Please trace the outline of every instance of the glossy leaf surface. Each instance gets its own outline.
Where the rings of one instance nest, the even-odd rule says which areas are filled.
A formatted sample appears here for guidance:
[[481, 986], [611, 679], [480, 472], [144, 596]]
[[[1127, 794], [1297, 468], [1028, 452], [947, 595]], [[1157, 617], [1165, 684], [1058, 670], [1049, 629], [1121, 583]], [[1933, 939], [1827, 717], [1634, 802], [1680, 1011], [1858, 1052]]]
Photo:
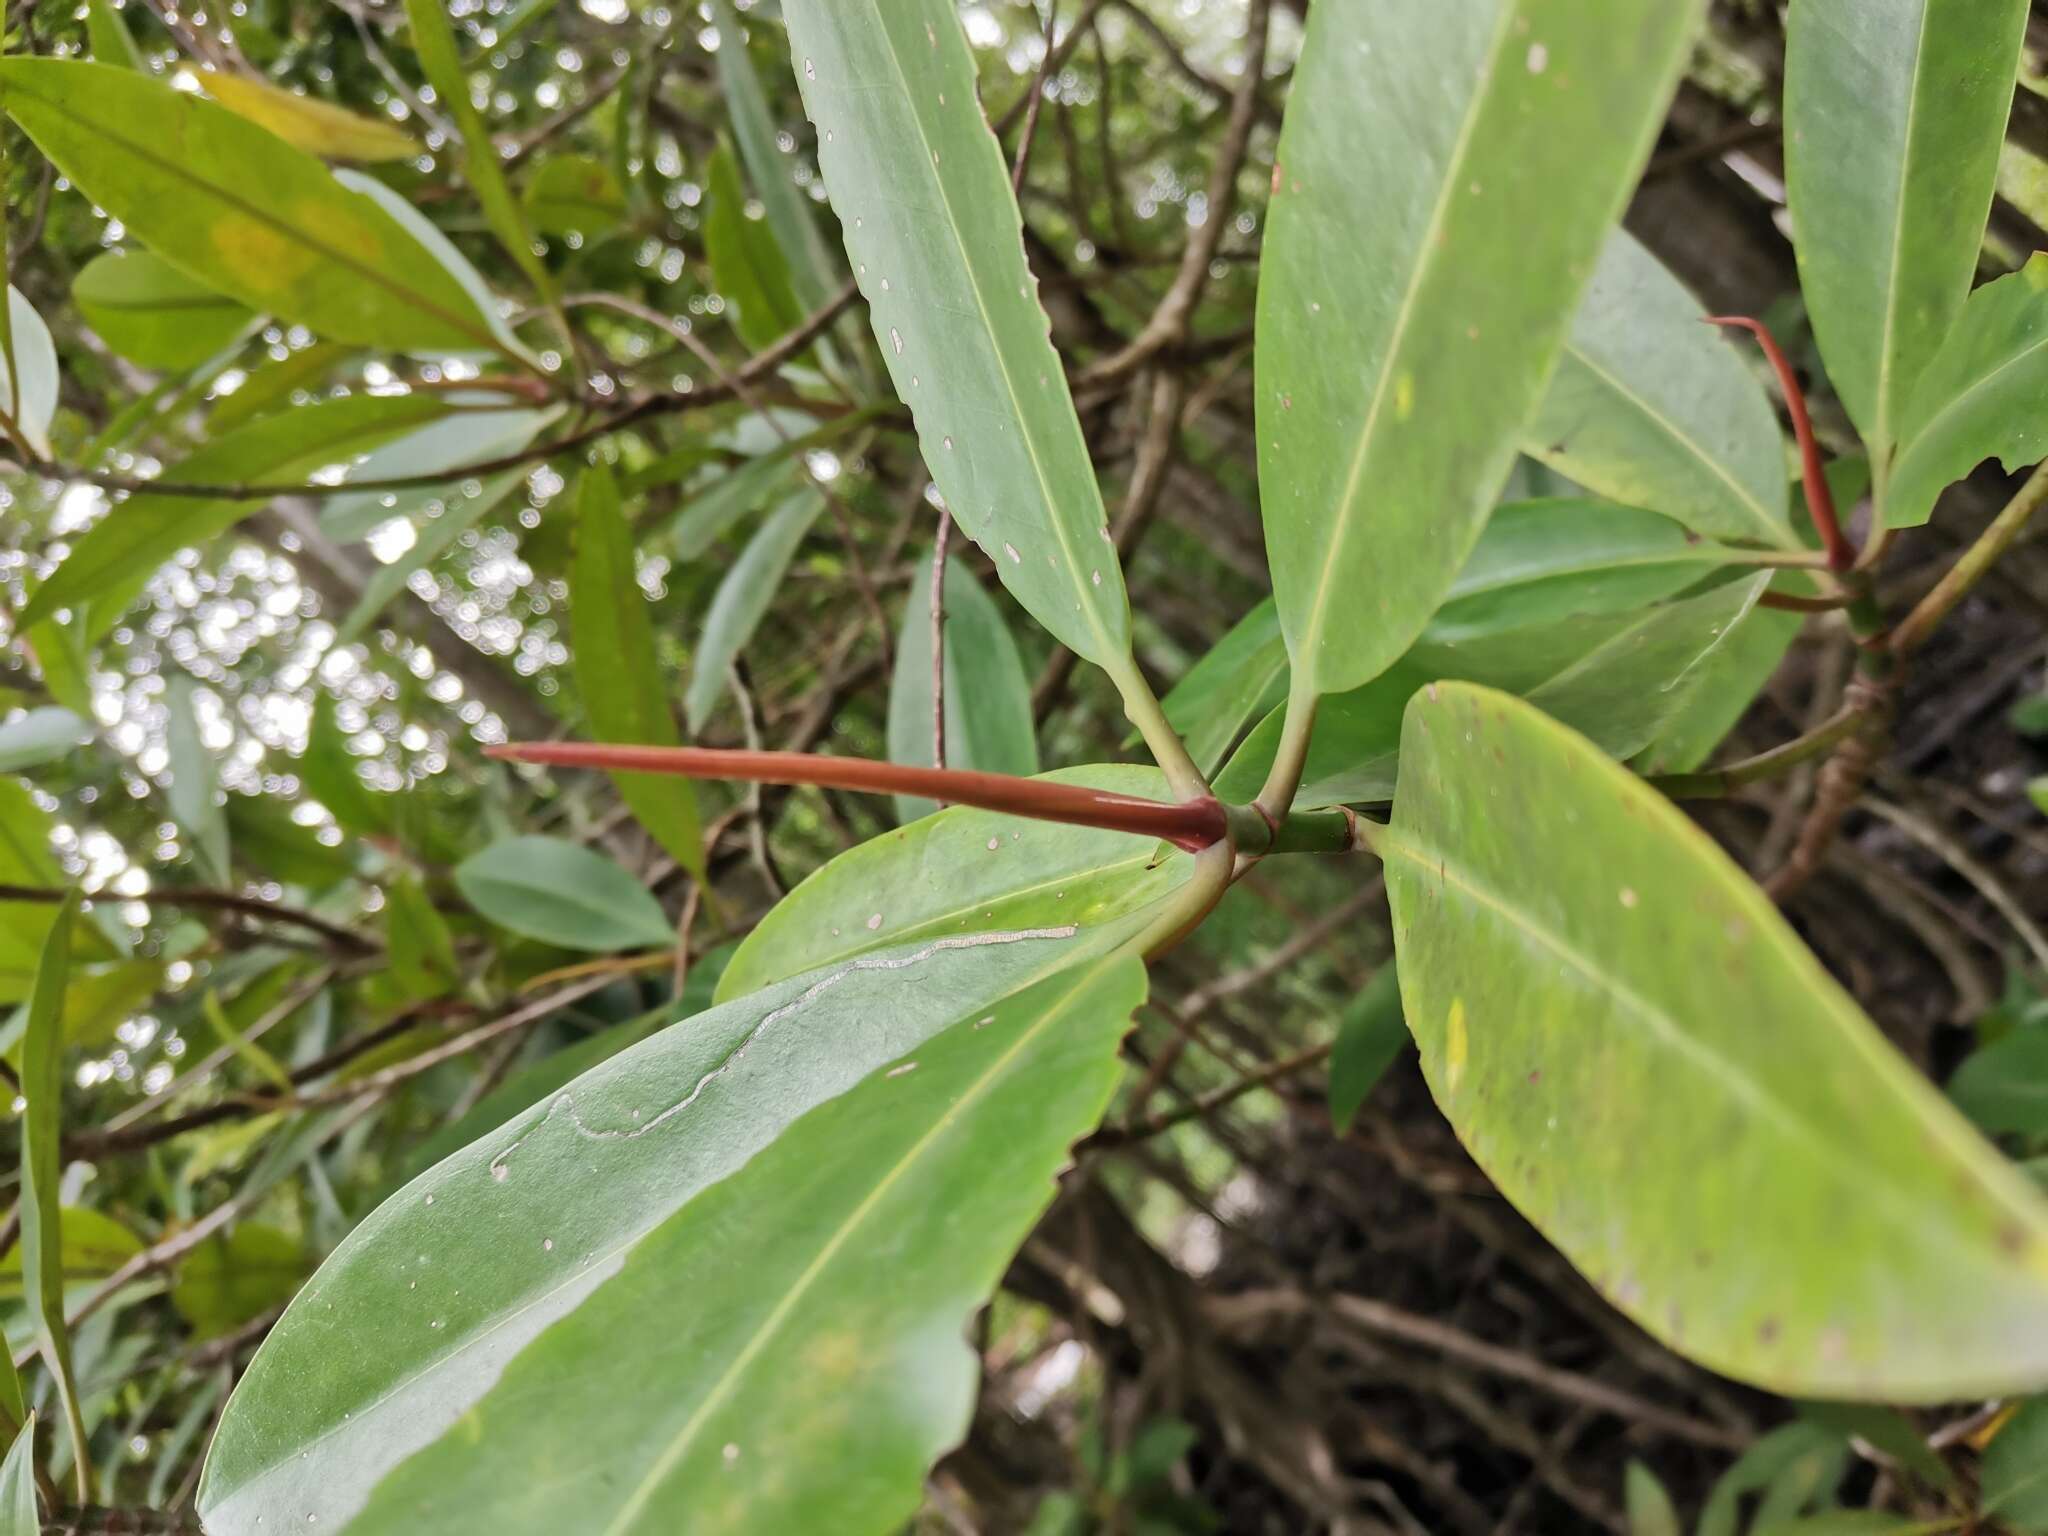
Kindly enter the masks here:
[[14, 419], [17, 429], [35, 452], [47, 458], [51, 452], [49, 430], [59, 398], [59, 367], [54, 342], [45, 322], [19, 290], [10, 287], [7, 292], [12, 368], [21, 376], [18, 390], [7, 366], [0, 366], [0, 402]]
[[1967, 476], [1981, 461], [1995, 457], [2012, 473], [2048, 458], [2048, 416], [2041, 403], [2048, 390], [2048, 253], [2036, 253], [2022, 270], [1996, 280], [1971, 294], [1945, 344], [1921, 374], [1902, 422], [1900, 452], [1887, 493], [1885, 520], [1894, 527], [1924, 524], [1943, 488]]
[[146, 367], [174, 369], [195, 366], [215, 354], [254, 320], [246, 306], [195, 282], [178, 269], [150, 253], [108, 251], [82, 269], [72, 284], [72, 296], [87, 324], [119, 354]]
[[[632, 533], [621, 512], [615, 483], [609, 469], [599, 465], [584, 474], [578, 500], [575, 554], [570, 583], [571, 628], [577, 679], [594, 739], [613, 743], [667, 746], [680, 745], [664, 670], [658, 660], [647, 598], [639, 582]], [[674, 860], [702, 874], [705, 860], [693, 784], [675, 775], [613, 774], [612, 778], [637, 819]]]
[[[848, 850], [821, 867], [772, 909], [743, 941], [721, 979], [717, 995], [724, 1002], [789, 977], [891, 947], [996, 930], [1077, 927], [1087, 932], [1131, 920], [1186, 882], [1193, 868], [1190, 858], [1152, 838], [1015, 818], [968, 807], [953, 807]], [[1044, 777], [1149, 799], [1167, 799], [1166, 780], [1156, 769], [1116, 765], [1059, 770]]]
[[510, 931], [572, 949], [606, 952], [637, 947], [659, 947], [674, 943], [674, 931], [659, 903], [629, 872], [610, 859], [579, 844], [553, 837], [526, 835], [496, 843], [465, 860], [454, 871], [456, 886], [481, 915]]
[[1786, 513], [1786, 446], [1774, 408], [1756, 376], [1724, 335], [1702, 324], [1706, 311], [1668, 270], [1630, 234], [1617, 230], [1608, 238], [1566, 342], [1559, 368], [1525, 435], [1526, 451], [1585, 487], [1620, 504], [1662, 512], [1705, 537], [1794, 546]]
[[1553, 368], [1600, 249], [1651, 143], [1702, 9], [1690, 0], [1489, 0], [1447, 8], [1433, 0], [1344, 0], [1312, 9], [1283, 130], [1262, 266], [1257, 321], [1257, 436], [1269, 560], [1298, 690], [1314, 695], [1358, 687], [1378, 675], [1412, 644], [1470, 553]]
[[257, 310], [306, 325], [328, 339], [397, 348], [499, 349], [492, 323], [466, 290], [376, 200], [340, 185], [319, 161], [215, 103], [176, 90], [167, 82], [114, 66], [67, 59], [17, 58], [0, 61], [0, 103], [68, 177], [163, 259]]
[[[1030, 687], [1014, 639], [995, 601], [956, 560], [948, 559], [943, 583], [946, 737], [946, 767], [1030, 776], [1038, 771], [1036, 731], [1031, 709]], [[888, 703], [887, 738], [889, 760], [906, 765], [931, 766], [935, 755], [930, 587], [929, 577], [912, 583], [898, 639]], [[898, 820], [912, 821], [938, 808], [933, 801], [898, 795], [895, 801]], [[929, 571], [929, 554], [918, 568]]]
[[1995, 184], [2001, 142], [2011, 106], [2027, 9], [2026, 0], [1795, 0], [1787, 19], [1784, 99], [1786, 177], [1802, 290], [1830, 380], [1868, 444], [1881, 487], [1906, 403], [1959, 313], [1970, 289]]
[[946, 0], [795, 0], [783, 8], [799, 85], [820, 139], [819, 160], [891, 381], [912, 412], [926, 464], [959, 525], [990, 555], [1005, 585], [1040, 623], [1078, 655], [1122, 674], [1131, 668], [1128, 600], [1092, 464], [1024, 254], [1020, 221], [1006, 165], [979, 106], [974, 65], [956, 8]]
[[32, 1415], [13, 1437], [4, 1461], [0, 1461], [0, 1536], [38, 1536], [41, 1529], [34, 1474], [35, 1464], [34, 1442], [36, 1426]]
[[[758, 1315], [691, 1303], [696, 1284], [676, 1285], [677, 1263], [712, 1263], [756, 1303], [771, 1307], [794, 1294], [769, 1257], [830, 1239], [846, 1208], [817, 1206], [817, 1221], [790, 1210], [747, 1216], [727, 1204], [735, 1176], [771, 1145], [801, 1147], [810, 1174], [874, 1176], [882, 1159], [853, 1155], [852, 1140], [823, 1156], [813, 1134], [779, 1141], [801, 1117], [956, 1026], [970, 1065], [983, 1072], [1009, 1058], [973, 1024], [996, 1013], [1021, 1028], [1065, 1016], [1017, 1001], [1038, 980], [1066, 989], [1110, 988], [1116, 1000], [1064, 1038], [1114, 1044], [1133, 996], [1134, 961], [1083, 967], [1109, 946], [1030, 930], [905, 946], [768, 988], [663, 1031], [581, 1077], [536, 1109], [445, 1160], [380, 1207], [350, 1234], [264, 1343], [223, 1418], [199, 1493], [199, 1511], [214, 1536], [303, 1528], [312, 1514], [323, 1531], [418, 1528], [418, 1502], [404, 1464], [419, 1451], [440, 1499], [463, 1477], [497, 1466], [497, 1495], [465, 1490], [443, 1513], [495, 1519], [494, 1530], [601, 1530], [656, 1462], [643, 1433], [674, 1434], [705, 1402], [706, 1377], [734, 1362], [722, 1317], [748, 1337]], [[586, 1373], [584, 1380], [643, 1422], [626, 1432], [553, 1437], [549, 1458], [572, 1455], [614, 1475], [608, 1492], [579, 1475], [557, 1491], [589, 1500], [563, 1526], [523, 1445], [516, 1476], [495, 1460], [521, 1431], [497, 1431], [527, 1350], [548, 1363], [571, 1315], [594, 1305], [593, 1320], [638, 1297], [650, 1268], [665, 1295], [663, 1328], [604, 1326], [617, 1346], [648, 1350], [658, 1338], [696, 1340], [700, 1364], [649, 1371]], [[858, 1395], [816, 1390], [816, 1364], [803, 1372], [777, 1367], [814, 1412], [845, 1412]], [[691, 1208], [714, 1198], [721, 1228], [755, 1221], [744, 1267]], [[945, 1104], [958, 1103], [962, 1082], [921, 1059], [920, 1070], [882, 1084], [940, 1083]], [[956, 1205], [920, 1175], [906, 1184], [935, 1217]], [[1003, 1181], [1036, 1209], [1051, 1189], [1043, 1173]], [[868, 1110], [855, 1118], [879, 1129], [919, 1125], [917, 1114]], [[923, 1335], [958, 1351], [958, 1319], [946, 1316]], [[491, 1457], [479, 1460], [467, 1426], [493, 1425]], [[816, 1185], [800, 1177], [770, 1181], [796, 1200]], [[708, 1443], [715, 1464], [736, 1434], [723, 1430]], [[972, 1157], [945, 1161], [955, 1177], [974, 1178]], [[1059, 1131], [1051, 1125], [1020, 1140], [1044, 1148]], [[396, 1469], [398, 1477], [357, 1523], [375, 1488]], [[761, 1377], [740, 1368], [730, 1385], [755, 1389]], [[870, 1288], [862, 1282], [834, 1293], [842, 1306]], [[1008, 1100], [1029, 1114], [1035, 1091]], [[906, 1283], [898, 1262], [881, 1288]], [[825, 1464], [818, 1444], [801, 1460]], [[564, 1388], [552, 1367], [548, 1397]], [[501, 1494], [529, 1511], [494, 1505]]]
[[1405, 1009], [1433, 1094], [1469, 1150], [1501, 1189], [1619, 1308], [1669, 1345], [1722, 1372], [1784, 1393], [1929, 1402], [2027, 1387], [2048, 1374], [2048, 1203], [1902, 1059], [1804, 948], [1761, 892], [1682, 814], [1583, 740], [1519, 701], [1484, 689], [1446, 683], [1409, 706], [1395, 821], [1376, 838], [1386, 863]]

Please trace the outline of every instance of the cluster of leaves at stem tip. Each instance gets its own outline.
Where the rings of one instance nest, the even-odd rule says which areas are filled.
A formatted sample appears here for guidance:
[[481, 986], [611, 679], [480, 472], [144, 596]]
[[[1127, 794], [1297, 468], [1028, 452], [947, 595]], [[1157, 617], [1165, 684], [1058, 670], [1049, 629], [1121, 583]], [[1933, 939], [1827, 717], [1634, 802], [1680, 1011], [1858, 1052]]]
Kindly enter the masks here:
[[[2039, 473], [1916, 608], [1885, 613], [1872, 580], [1890, 540], [1986, 458], [2024, 470], [2048, 447], [2048, 255], [1973, 289], [2027, 13], [2024, 1], [1792, 0], [1785, 85], [1787, 188], [1811, 336], [1858, 442], [1828, 463], [1791, 362], [1757, 321], [1711, 315], [1619, 224], [1704, 22], [1705, 0], [1315, 0], [1300, 38], [1272, 162], [1253, 346], [1259, 486], [1273, 592], [1162, 699], [1139, 661], [1120, 554], [1075, 401], [1185, 348], [1218, 245], [1202, 237], [1130, 346], [1072, 371], [1051, 342], [1014, 189], [953, 0], [783, 0], [778, 19], [708, 5], [731, 136], [706, 166], [704, 239], [747, 362], [722, 364], [688, 316], [566, 288], [555, 242], [644, 212], [643, 145], [526, 168], [494, 142], [475, 93], [490, 72], [437, 0], [406, 0], [395, 73], [431, 137], [286, 90], [203, 49], [181, 64], [138, 50], [118, 9], [90, 0], [90, 60], [65, 50], [0, 57], [10, 142], [121, 227], [70, 293], [106, 353], [164, 381], [127, 424], [186, 410], [267, 325], [311, 340], [254, 368], [175, 463], [140, 463], [118, 431], [67, 439], [51, 332], [18, 289], [0, 325], [0, 427], [22, 467], [108, 503], [23, 593], [12, 636], [48, 700], [0, 725], [9, 773], [64, 759], [92, 732], [91, 662], [168, 561], [296, 506], [297, 540], [346, 545], [411, 516], [418, 536], [334, 625], [341, 646], [371, 632], [430, 562], [541, 468], [571, 485], [547, 518], [562, 547], [582, 742], [531, 741], [507, 706], [491, 754], [526, 769], [600, 769], [686, 895], [681, 924], [632, 872], [571, 838], [517, 830], [450, 853], [452, 888], [425, 879], [448, 838], [360, 774], [323, 699], [296, 772], [339, 830], [378, 861], [383, 936], [235, 884], [255, 824], [230, 824], [204, 708], [184, 680], [168, 691], [166, 813], [194, 871], [190, 907], [285, 922], [371, 969], [394, 1021], [470, 1008], [480, 951], [597, 957], [520, 976], [543, 994], [431, 1046], [350, 1062], [277, 1058], [259, 1039], [323, 992], [297, 972], [206, 1015], [265, 1116], [305, 1113], [230, 1202], [116, 1263], [82, 1298], [65, 1269], [89, 1222], [60, 1195], [66, 1152], [115, 1156], [175, 1117], [66, 1132], [61, 1052], [105, 988], [162, 979], [105, 900], [82, 913], [19, 779], [0, 781], [12, 860], [0, 970], [20, 1003], [20, 1275], [45, 1393], [0, 1371], [0, 1532], [36, 1528], [38, 1403], [47, 1503], [95, 1496], [76, 1351], [109, 1299], [174, 1267], [238, 1327], [285, 1306], [213, 1424], [195, 1504], [207, 1531], [897, 1530], [972, 1411], [976, 1362], [964, 1339], [1082, 1143], [1102, 1146], [1149, 960], [1184, 939], [1262, 858], [1330, 854], [1387, 884], [1398, 970], [1361, 1001], [1382, 1066], [1408, 1030], [1441, 1113], [1504, 1196], [1621, 1311], [1670, 1348], [1734, 1379], [1800, 1398], [1918, 1405], [2048, 1387], [2048, 1198], [1886, 1041], [1775, 908], [1816, 868], [1883, 740], [1911, 656], [2048, 498]], [[398, 1085], [648, 964], [674, 972], [664, 1004], [482, 1097], [301, 1284], [244, 1298], [228, 1283], [275, 1235], [239, 1218]], [[801, 549], [835, 527], [894, 665], [886, 761], [760, 749], [741, 660]], [[693, 955], [690, 925], [714, 895], [726, 798], [702, 779], [894, 794], [903, 826], [815, 869], [714, 967]], [[893, 636], [852, 540], [848, 462], [907, 423], [929, 472], [939, 544]], [[1106, 679], [1156, 766], [1084, 765], [1043, 773], [1009, 602]], [[1810, 613], [1853, 628], [1860, 672], [1839, 717], [1755, 760], [1709, 766]], [[1674, 806], [1821, 760], [1823, 788], [1784, 869], [1762, 890]], [[751, 521], [687, 654], [652, 620], [644, 556], [688, 563]], [[590, 353], [583, 313], [604, 307], [702, 369], [685, 387], [620, 386]], [[1220, 233], [1268, 99], [1268, 5], [1253, 0], [1212, 223]], [[497, 293], [410, 189], [430, 147], [523, 286]], [[790, 179], [759, 71], [779, 59], [794, 73], [829, 208]], [[768, 435], [651, 452], [649, 425], [729, 404]], [[306, 399], [319, 367], [369, 353], [389, 387]], [[1570, 494], [1503, 499], [1521, 461]], [[685, 745], [734, 715], [747, 747]], [[658, 526], [652, 495], [689, 487]], [[1754, 332], [1768, 371], [1723, 330]]]

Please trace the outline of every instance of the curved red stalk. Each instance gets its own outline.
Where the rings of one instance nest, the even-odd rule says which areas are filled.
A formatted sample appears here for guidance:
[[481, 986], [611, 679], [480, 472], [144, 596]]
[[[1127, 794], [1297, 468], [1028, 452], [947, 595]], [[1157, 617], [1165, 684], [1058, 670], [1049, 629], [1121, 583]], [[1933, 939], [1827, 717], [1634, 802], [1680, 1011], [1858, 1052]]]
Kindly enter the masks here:
[[1226, 837], [1225, 809], [1213, 798], [1170, 804], [1071, 785], [983, 772], [914, 767], [862, 759], [787, 752], [565, 743], [514, 743], [484, 749], [492, 758], [543, 765], [789, 785], [806, 784], [859, 792], [915, 795], [1029, 818], [1158, 837], [1196, 853]]
[[1766, 326], [1756, 318], [1736, 316], [1707, 316], [1705, 324], [1743, 329], [1755, 336], [1778, 379], [1787, 404], [1801, 456], [1803, 488], [1810, 516], [1823, 544], [1830, 568], [1839, 573], [1849, 571], [1855, 564], [1856, 550], [1842, 532], [1801, 385], [1790, 363]]

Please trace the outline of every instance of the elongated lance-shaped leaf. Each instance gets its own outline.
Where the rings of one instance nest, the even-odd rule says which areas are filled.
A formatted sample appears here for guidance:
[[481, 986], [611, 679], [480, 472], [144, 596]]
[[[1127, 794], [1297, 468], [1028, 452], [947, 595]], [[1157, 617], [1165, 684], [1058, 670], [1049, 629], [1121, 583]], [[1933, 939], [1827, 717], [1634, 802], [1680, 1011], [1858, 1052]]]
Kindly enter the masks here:
[[[30, 1414], [14, 1435], [4, 1461], [0, 1461], [0, 1536], [38, 1536], [41, 1529], [35, 1482], [35, 1419]], [[11, 1361], [5, 1369], [12, 1373]]]
[[1900, 446], [1885, 505], [1886, 522], [1896, 527], [1925, 523], [1942, 489], [1963, 478], [1982, 461], [1995, 456], [2012, 473], [2048, 457], [2048, 413], [2041, 404], [2048, 395], [2048, 253], [2038, 253], [2020, 270], [1972, 292], [1947, 340], [1920, 377], [1902, 423]]
[[1782, 546], [1797, 545], [1787, 517], [1785, 438], [1761, 382], [1723, 335], [1702, 324], [1706, 311], [1671, 273], [1626, 230], [1610, 234], [1569, 335], [1556, 374], [1524, 438], [1527, 452], [1596, 493], [1621, 504], [1660, 512], [1709, 537]]
[[2048, 1202], [1891, 1047], [1734, 863], [1671, 804], [1561, 725], [1502, 693], [1446, 682], [1410, 702], [1394, 821], [1373, 839], [1385, 862], [1405, 1009], [1432, 1092], [1464, 1143], [1502, 1191], [1617, 1306], [1673, 1348], [1723, 1373], [1787, 1394], [1914, 1403], [2032, 1390], [2048, 1380]]
[[[587, 1303], [609, 1308], [639, 1285], [613, 1286], [643, 1252], [698, 1249], [667, 1234], [700, 1232], [688, 1211], [814, 1109], [962, 1022], [966, 1032], [1038, 981], [1111, 952], [1132, 930], [1050, 928], [927, 939], [786, 981], [700, 1014], [621, 1053], [417, 1179], [350, 1233], [267, 1338], [222, 1418], [197, 1499], [212, 1536], [272, 1536], [280, 1530], [367, 1531], [389, 1527], [388, 1516], [354, 1524], [381, 1481], [447, 1435], [435, 1457], [475, 1445], [462, 1428], [473, 1412], [496, 1421], [504, 1400], [492, 1395], [510, 1363]], [[658, 1428], [703, 1399], [673, 1371], [606, 1372], [618, 1401]], [[670, 1285], [660, 1327], [646, 1313], [618, 1342], [673, 1338], [718, 1310], [693, 1302], [694, 1285]], [[536, 1503], [531, 1519], [474, 1505], [503, 1519], [496, 1529], [600, 1531], [620, 1506], [591, 1503], [566, 1519]], [[762, 1257], [802, 1233], [830, 1232], [793, 1213], [765, 1218], [741, 1246]], [[557, 1437], [557, 1454], [588, 1454], [587, 1471], [627, 1445], [596, 1433]], [[536, 1495], [535, 1463], [497, 1462], [507, 1492]], [[756, 1273], [715, 1238], [709, 1251], [735, 1281]], [[740, 1523], [743, 1530], [838, 1529], [834, 1522]], [[856, 1399], [812, 1390], [810, 1407], [846, 1409]], [[608, 1497], [619, 1499], [653, 1464], [642, 1459]], [[848, 1159], [811, 1150], [807, 1166], [819, 1173]], [[951, 1197], [924, 1190], [934, 1213], [951, 1210]], [[420, 1529], [415, 1512], [397, 1511], [397, 1525]], [[696, 1525], [690, 1518], [667, 1518], [663, 1531]], [[602, 1495], [579, 1474], [575, 1486], [595, 1500]], [[815, 1371], [787, 1374], [817, 1387]], [[951, 1317], [933, 1327], [958, 1338]]]
[[421, 144], [389, 120], [362, 115], [325, 101], [290, 91], [263, 80], [210, 69], [201, 75], [202, 87], [219, 103], [301, 149], [324, 158], [371, 162], [407, 159], [423, 153]]
[[1213, 773], [1248, 725], [1284, 701], [1288, 670], [1285, 642], [1273, 602], [1269, 597], [1251, 610], [1181, 677], [1161, 704], [1168, 722], [1181, 734], [1196, 765], [1206, 776]]
[[1787, 21], [1784, 104], [1787, 190], [1804, 297], [1828, 375], [1868, 446], [1881, 506], [1901, 413], [1969, 293], [1991, 203], [2028, 9], [2024, 0], [1794, 0]]
[[807, 484], [790, 495], [761, 525], [719, 585], [707, 614], [685, 697], [686, 724], [693, 734], [701, 728], [728, 687], [728, 669], [752, 637], [767, 612], [799, 547], [825, 506], [821, 494]]
[[473, 297], [374, 199], [343, 187], [321, 162], [234, 113], [148, 76], [118, 67], [70, 59], [20, 58], [0, 61], [0, 105], [79, 188], [155, 252], [194, 279], [240, 299], [252, 309], [306, 325], [328, 339], [404, 349], [504, 350], [492, 322]]
[[220, 787], [217, 757], [203, 740], [197, 709], [196, 686], [190, 674], [179, 671], [171, 677], [167, 691], [166, 743], [170, 776], [167, 798], [173, 817], [198, 855], [200, 863], [214, 882], [225, 882], [229, 872], [229, 830], [225, 809], [218, 799]]
[[1313, 6], [1281, 138], [1257, 312], [1257, 432], [1268, 555], [1298, 692], [1309, 696], [1357, 687], [1383, 671], [1418, 635], [1477, 539], [1606, 237], [1650, 146], [1703, 7], [1691, 0], [1337, 0]]
[[[671, 747], [681, 743], [656, 649], [647, 598], [639, 583], [631, 529], [621, 512], [616, 485], [608, 465], [586, 470], [578, 499], [575, 555], [571, 573], [571, 623], [577, 680], [593, 734], [600, 740]], [[689, 781], [673, 775], [614, 774], [621, 796], [644, 827], [676, 861], [702, 876], [704, 856], [695, 793]]]
[[1099, 487], [1023, 247], [1021, 222], [1002, 156], [979, 106], [973, 60], [951, 0], [795, 0], [784, 8], [799, 87], [818, 134], [820, 163], [895, 391], [911, 410], [926, 463], [952, 514], [992, 559], [1005, 586], [1063, 645], [1110, 671], [1128, 695], [1134, 683], [1128, 602]]
[[45, 940], [28, 1013], [22, 1051], [20, 1092], [23, 1098], [21, 1169], [21, 1261], [28, 1310], [40, 1352], [49, 1371], [72, 1434], [77, 1493], [81, 1504], [90, 1500], [90, 1471], [64, 1307], [64, 1271], [59, 1189], [61, 1170], [63, 1012], [79, 898], [75, 888], [68, 891]]

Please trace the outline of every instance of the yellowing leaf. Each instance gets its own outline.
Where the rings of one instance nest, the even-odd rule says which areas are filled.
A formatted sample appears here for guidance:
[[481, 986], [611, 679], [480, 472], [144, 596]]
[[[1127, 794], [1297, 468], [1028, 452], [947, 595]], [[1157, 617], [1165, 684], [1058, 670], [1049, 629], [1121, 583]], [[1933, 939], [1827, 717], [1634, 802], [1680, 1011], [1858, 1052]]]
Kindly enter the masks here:
[[202, 86], [220, 105], [261, 126], [295, 147], [324, 158], [369, 162], [403, 159], [422, 153], [422, 146], [392, 122], [370, 117], [256, 79], [209, 70], [200, 75]]

